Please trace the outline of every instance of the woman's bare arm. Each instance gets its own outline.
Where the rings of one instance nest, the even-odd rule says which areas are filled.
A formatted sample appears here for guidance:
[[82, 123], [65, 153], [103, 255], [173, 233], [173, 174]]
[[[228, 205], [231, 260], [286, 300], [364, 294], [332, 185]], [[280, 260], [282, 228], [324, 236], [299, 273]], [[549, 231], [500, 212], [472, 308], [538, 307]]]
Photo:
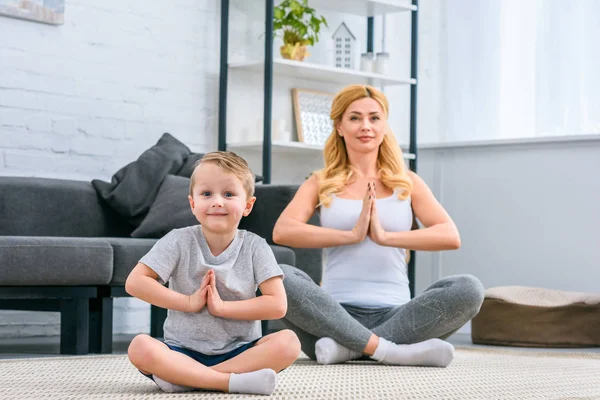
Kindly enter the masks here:
[[461, 243], [460, 236], [457, 228], [451, 218], [443, 207], [437, 200], [425, 182], [416, 174], [410, 171], [409, 175], [413, 182], [413, 191], [411, 195], [412, 207], [416, 217], [426, 228], [403, 232], [385, 232], [385, 236], [382, 244], [389, 246], [414, 250], [427, 251], [452, 250], [460, 248]]

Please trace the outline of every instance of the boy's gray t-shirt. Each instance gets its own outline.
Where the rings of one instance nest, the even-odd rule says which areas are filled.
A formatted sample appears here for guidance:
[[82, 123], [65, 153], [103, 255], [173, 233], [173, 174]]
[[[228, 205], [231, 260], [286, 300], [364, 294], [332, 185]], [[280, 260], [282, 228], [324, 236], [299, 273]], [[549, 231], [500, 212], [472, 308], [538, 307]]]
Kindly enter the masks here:
[[[156, 272], [161, 283], [169, 282], [169, 288], [184, 295], [190, 295], [199, 289], [201, 281], [208, 270], [214, 269], [216, 277], [216, 286], [221, 299], [225, 301], [236, 301], [254, 298], [257, 286], [266, 280], [276, 276], [283, 276], [283, 272], [278, 265], [271, 249], [265, 240], [257, 235], [244, 230], [238, 230], [234, 240], [224, 252], [215, 257], [210, 251], [200, 225], [173, 230], [158, 241], [154, 246], [140, 261]], [[168, 344], [194, 350], [207, 355], [223, 354], [261, 337], [260, 321], [250, 321], [229, 319], [212, 316], [206, 306], [200, 312], [192, 313], [169, 310], [164, 326], [164, 340]]]

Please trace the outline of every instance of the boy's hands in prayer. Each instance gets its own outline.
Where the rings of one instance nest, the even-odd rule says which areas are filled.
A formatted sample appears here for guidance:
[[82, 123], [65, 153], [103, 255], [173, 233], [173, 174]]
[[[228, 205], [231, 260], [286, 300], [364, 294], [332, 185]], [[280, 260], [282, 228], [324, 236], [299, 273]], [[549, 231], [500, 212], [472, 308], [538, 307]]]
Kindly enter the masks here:
[[208, 289], [210, 282], [210, 273], [213, 271], [211, 270], [206, 273], [202, 281], [199, 289], [191, 295], [189, 297], [189, 312], [198, 312], [202, 310], [206, 304], [207, 298]]
[[211, 270], [206, 274], [210, 274], [209, 281], [207, 288], [207, 306], [208, 310], [211, 315], [219, 317], [223, 315], [225, 307], [225, 302], [221, 299], [216, 287], [216, 277], [215, 272]]

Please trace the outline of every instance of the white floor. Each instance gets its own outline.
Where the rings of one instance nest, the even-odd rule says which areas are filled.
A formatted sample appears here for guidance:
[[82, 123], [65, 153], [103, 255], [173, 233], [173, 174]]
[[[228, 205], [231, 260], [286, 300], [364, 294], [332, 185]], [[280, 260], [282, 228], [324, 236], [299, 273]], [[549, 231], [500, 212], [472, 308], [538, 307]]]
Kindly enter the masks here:
[[[0, 339], [0, 359], [19, 358], [50, 357], [60, 356], [59, 350], [60, 344], [58, 335], [51, 337], [15, 338]], [[505, 349], [511, 349], [524, 351], [541, 352], [587, 352], [600, 353], [600, 347], [588, 348], [535, 348], [473, 345], [469, 334], [461, 333], [457, 333], [448, 339], [454, 346]], [[125, 354], [128, 346], [134, 335], [115, 335], [113, 339], [113, 354]]]

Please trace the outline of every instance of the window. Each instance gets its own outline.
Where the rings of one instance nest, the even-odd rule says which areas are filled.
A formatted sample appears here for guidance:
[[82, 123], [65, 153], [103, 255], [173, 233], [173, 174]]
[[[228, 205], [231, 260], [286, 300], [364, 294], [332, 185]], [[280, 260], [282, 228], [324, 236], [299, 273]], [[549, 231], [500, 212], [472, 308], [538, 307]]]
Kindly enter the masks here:
[[435, 110], [440, 116], [439, 126], [442, 130], [438, 141], [482, 140], [600, 133], [600, 50], [598, 46], [600, 35], [600, 1], [586, 0], [566, 3], [558, 0], [502, 0], [482, 2], [478, 0], [454, 0], [444, 9], [441, 23], [445, 39], [440, 46], [445, 58], [441, 60], [443, 80], [438, 93], [444, 93], [437, 110], [428, 109], [429, 103], [421, 111], [421, 115], [432, 115]]

